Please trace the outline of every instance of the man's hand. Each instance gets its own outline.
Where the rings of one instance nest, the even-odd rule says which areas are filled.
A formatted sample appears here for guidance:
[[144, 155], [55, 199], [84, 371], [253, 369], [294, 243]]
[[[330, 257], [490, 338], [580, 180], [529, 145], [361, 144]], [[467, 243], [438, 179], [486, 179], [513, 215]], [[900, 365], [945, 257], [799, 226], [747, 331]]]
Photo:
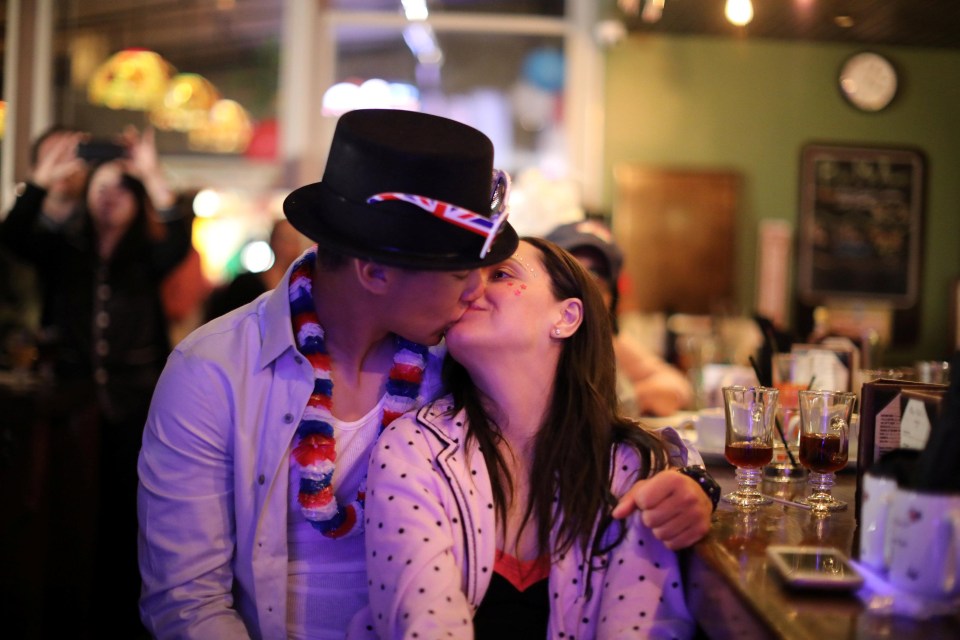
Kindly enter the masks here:
[[44, 189], [49, 189], [59, 181], [63, 180], [75, 173], [84, 169], [86, 163], [76, 156], [77, 145], [84, 137], [83, 133], [63, 131], [51, 134], [43, 146], [43, 151], [39, 156], [30, 178], [32, 183]]
[[673, 469], [669, 469], [660, 472], [650, 478], [638, 481], [620, 500], [612, 513], [614, 518], [624, 518], [640, 508], [643, 523], [670, 549], [675, 550], [691, 546], [705, 536], [710, 528], [713, 506], [711, 500], [695, 480]]

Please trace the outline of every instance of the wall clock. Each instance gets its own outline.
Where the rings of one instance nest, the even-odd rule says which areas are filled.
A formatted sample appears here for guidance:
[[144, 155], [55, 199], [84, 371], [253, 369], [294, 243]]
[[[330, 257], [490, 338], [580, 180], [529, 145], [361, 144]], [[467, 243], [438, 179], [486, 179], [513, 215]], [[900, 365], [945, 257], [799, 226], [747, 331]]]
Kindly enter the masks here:
[[859, 52], [847, 58], [841, 67], [839, 75], [839, 87], [842, 95], [853, 106], [865, 112], [877, 112], [887, 107], [893, 100], [897, 93], [898, 85], [898, 77], [897, 70], [889, 59], [875, 52]]

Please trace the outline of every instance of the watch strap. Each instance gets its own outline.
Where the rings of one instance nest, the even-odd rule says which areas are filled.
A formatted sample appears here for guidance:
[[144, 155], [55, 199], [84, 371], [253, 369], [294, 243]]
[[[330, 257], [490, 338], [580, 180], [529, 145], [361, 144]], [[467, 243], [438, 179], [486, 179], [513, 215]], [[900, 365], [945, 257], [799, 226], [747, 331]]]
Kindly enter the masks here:
[[678, 471], [696, 481], [701, 488], [712, 502], [713, 510], [717, 508], [722, 492], [720, 485], [712, 477], [704, 467], [696, 465], [691, 465], [677, 469]]

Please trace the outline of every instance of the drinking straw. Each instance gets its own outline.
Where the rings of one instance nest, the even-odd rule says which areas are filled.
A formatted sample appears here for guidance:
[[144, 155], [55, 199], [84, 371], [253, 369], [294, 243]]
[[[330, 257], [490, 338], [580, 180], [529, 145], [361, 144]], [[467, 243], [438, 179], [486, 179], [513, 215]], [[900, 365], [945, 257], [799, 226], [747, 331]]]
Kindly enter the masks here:
[[[779, 416], [775, 416], [775, 423], [776, 429], [792, 465], [797, 467], [797, 462], [787, 442], [784, 431], [779, 419]], [[749, 360], [757, 378], [761, 385], [768, 386], [761, 378], [759, 367], [753, 355], [749, 355]]]
[[807, 510], [811, 510], [811, 507], [807, 505], [767, 494], [761, 494], [762, 496], [771, 500], [775, 502], [780, 503], [785, 505]]

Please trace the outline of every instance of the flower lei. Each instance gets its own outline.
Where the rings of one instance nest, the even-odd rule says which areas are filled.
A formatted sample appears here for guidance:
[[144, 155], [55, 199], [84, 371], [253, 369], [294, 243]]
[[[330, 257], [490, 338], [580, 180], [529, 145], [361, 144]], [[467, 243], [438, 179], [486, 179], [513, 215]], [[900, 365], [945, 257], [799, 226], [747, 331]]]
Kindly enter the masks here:
[[[312, 526], [329, 538], [340, 538], [362, 532], [366, 479], [362, 481], [356, 500], [345, 506], [339, 505], [333, 491], [332, 482], [336, 459], [334, 428], [329, 422], [333, 388], [330, 359], [315, 310], [312, 294], [312, 279], [316, 253], [312, 249], [302, 256], [291, 272], [289, 290], [292, 323], [298, 350], [312, 365], [315, 377], [314, 387], [297, 430], [298, 441], [291, 455], [300, 468], [300, 484], [298, 498], [302, 513]], [[395, 335], [396, 351], [386, 386], [386, 395], [378, 434], [396, 418], [415, 407], [428, 352], [426, 347]]]

